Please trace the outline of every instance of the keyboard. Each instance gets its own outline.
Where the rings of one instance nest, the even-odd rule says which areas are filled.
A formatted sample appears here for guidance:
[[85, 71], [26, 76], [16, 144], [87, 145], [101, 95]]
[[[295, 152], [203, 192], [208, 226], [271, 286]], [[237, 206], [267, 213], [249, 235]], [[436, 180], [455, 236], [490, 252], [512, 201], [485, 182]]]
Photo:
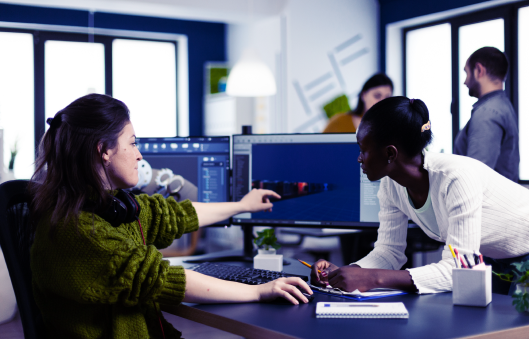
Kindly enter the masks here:
[[207, 262], [202, 263], [189, 269], [203, 274], [223, 280], [232, 281], [252, 285], [258, 285], [263, 284], [281, 277], [298, 277], [305, 281], [309, 281], [307, 276], [291, 274], [283, 272], [272, 271], [224, 264]]

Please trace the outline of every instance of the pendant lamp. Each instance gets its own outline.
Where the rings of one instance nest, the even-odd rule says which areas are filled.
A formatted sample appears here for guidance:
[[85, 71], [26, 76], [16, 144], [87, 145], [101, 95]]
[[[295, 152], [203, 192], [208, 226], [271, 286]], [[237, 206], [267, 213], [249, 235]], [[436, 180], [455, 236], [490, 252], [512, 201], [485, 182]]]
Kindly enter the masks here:
[[231, 96], [250, 97], [257, 97], [274, 95], [277, 91], [275, 80], [273, 74], [266, 64], [261, 61], [255, 51], [251, 49], [246, 49], [243, 53], [241, 59], [238, 61], [230, 72], [227, 80], [226, 89], [226, 93]]

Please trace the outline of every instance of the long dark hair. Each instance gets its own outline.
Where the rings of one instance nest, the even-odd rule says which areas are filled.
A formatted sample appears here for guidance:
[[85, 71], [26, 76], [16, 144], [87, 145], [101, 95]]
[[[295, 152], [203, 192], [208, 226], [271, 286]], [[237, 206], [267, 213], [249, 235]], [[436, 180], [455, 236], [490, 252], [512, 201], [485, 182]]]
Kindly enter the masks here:
[[411, 99], [401, 96], [387, 98], [375, 104], [363, 117], [361, 124], [369, 126], [369, 130], [377, 144], [382, 146], [389, 145], [398, 145], [409, 156], [414, 156], [420, 153], [427, 145], [431, 143], [433, 136], [431, 129], [421, 131], [422, 126], [430, 121], [428, 110], [424, 102], [418, 99]]
[[73, 219], [77, 225], [79, 214], [89, 198], [95, 210], [108, 202], [109, 193], [105, 192], [104, 181], [98, 169], [104, 166], [101, 154], [117, 146], [117, 140], [126, 124], [130, 121], [129, 110], [124, 103], [107, 95], [95, 94], [89, 94], [74, 101], [65, 108], [58, 112], [53, 119], [48, 119], [50, 127], [40, 142], [35, 172], [31, 180], [30, 189], [33, 198], [30, 206], [35, 228], [43, 216], [51, 213], [50, 234], [56, 233], [58, 223], [63, 221], [63, 225], [67, 225]]
[[386, 74], [382, 73], [377, 73], [367, 80], [358, 96], [358, 102], [356, 108], [350, 112], [350, 114], [360, 116], [364, 113], [365, 108], [365, 104], [362, 99], [362, 95], [369, 90], [376, 87], [383, 86], [390, 86], [393, 92], [393, 84], [390, 78]]

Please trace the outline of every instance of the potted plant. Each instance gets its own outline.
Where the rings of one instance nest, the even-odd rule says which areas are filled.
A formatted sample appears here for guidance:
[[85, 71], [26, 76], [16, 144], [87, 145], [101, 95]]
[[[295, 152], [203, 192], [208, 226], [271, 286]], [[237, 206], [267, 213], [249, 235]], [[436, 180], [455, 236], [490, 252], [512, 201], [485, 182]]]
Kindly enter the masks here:
[[280, 248], [280, 245], [278, 244], [274, 229], [264, 229], [263, 231], [257, 232], [257, 236], [254, 241], [258, 248], [258, 253], [253, 260], [255, 269], [259, 269], [275, 271], [282, 271], [283, 267], [283, 255], [276, 254], [276, 249]]
[[269, 229], [265, 229], [261, 232], [257, 232], [257, 236], [254, 240], [254, 243], [257, 245], [259, 254], [276, 254], [276, 250], [282, 247], [278, 244], [274, 228]]
[[529, 311], [529, 260], [523, 262], [513, 263], [510, 265], [514, 266], [513, 273], [514, 274], [494, 273], [496, 275], [502, 280], [516, 283], [516, 289], [512, 296], [513, 296], [513, 304], [518, 312]]

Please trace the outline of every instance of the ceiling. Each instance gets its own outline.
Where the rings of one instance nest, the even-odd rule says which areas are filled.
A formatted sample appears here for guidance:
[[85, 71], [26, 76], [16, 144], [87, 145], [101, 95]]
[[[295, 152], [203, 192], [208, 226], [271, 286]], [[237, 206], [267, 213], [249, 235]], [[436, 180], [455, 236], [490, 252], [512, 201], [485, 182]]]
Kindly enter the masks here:
[[282, 12], [288, 0], [10, 0], [6, 1], [0, 0], [0, 2], [15, 4], [65, 8], [108, 12], [172, 18], [231, 23], [246, 23], [278, 15]]

